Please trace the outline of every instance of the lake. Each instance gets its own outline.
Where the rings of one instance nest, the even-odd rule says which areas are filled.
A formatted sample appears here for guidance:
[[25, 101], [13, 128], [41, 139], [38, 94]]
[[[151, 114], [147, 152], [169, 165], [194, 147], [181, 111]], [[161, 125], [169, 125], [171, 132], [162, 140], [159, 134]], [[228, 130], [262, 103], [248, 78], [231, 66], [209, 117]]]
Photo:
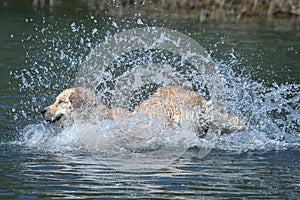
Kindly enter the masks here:
[[[0, 122], [0, 185], [0, 199], [85, 199], [270, 199], [298, 199], [300, 194], [300, 114], [299, 110], [300, 84], [300, 28], [299, 21], [281, 19], [270, 21], [256, 19], [236, 22], [208, 23], [186, 20], [144, 18], [138, 15], [132, 18], [123, 18], [105, 15], [101, 16], [90, 16], [83, 12], [34, 12], [30, 6], [19, 7], [12, 9], [1, 9], [0, 54]], [[178, 73], [173, 75], [171, 64], [166, 62], [158, 68], [139, 68], [139, 66], [150, 66], [152, 62], [132, 63], [132, 57], [128, 60], [120, 58], [106, 73], [111, 73], [115, 80], [102, 90], [112, 87], [116, 88], [114, 93], [127, 101], [132, 95], [126, 96], [125, 91], [144, 84], [145, 74], [161, 85], [176, 84], [200, 88], [197, 92], [213, 99], [221, 85], [228, 112], [241, 117], [249, 123], [245, 131], [220, 136], [207, 152], [201, 154], [202, 149], [200, 141], [192, 141], [189, 148], [178, 152], [177, 157], [171, 156], [166, 152], [161, 152], [167, 164], [162, 169], [148, 170], [127, 170], [111, 167], [111, 160], [101, 161], [100, 155], [93, 153], [79, 138], [89, 130], [72, 127], [62, 131], [44, 122], [39, 113], [40, 109], [52, 103], [59, 92], [74, 85], [79, 78], [77, 73], [86, 61], [91, 50], [100, 45], [109, 50], [102, 42], [125, 31], [145, 27], [162, 27], [182, 33], [196, 41], [207, 51], [216, 66], [216, 71], [222, 78], [210, 82], [212, 90], [207, 94], [196, 71], [188, 71], [189, 65], [179, 61], [173, 62], [177, 69], [190, 74], [178, 77]], [[178, 46], [178, 50], [187, 61], [191, 56], [188, 46]], [[101, 64], [107, 54], [99, 54], [95, 62]], [[141, 82], [130, 82], [130, 77], [139, 78]], [[125, 164], [138, 165], [134, 160], [127, 160]], [[96, 76], [102, 77], [103, 71], [96, 71]], [[179, 57], [167, 54], [167, 59]], [[164, 54], [157, 60], [163, 62]], [[114, 55], [115, 51], [108, 51], [109, 55]], [[179, 135], [185, 130], [175, 131]], [[152, 55], [148, 46], [149, 50], [145, 55]], [[174, 145], [174, 152], [180, 148]], [[156, 158], [155, 162], [163, 162]], [[115, 104], [123, 103], [116, 100]], [[137, 40], [143, 37], [138, 35]]]

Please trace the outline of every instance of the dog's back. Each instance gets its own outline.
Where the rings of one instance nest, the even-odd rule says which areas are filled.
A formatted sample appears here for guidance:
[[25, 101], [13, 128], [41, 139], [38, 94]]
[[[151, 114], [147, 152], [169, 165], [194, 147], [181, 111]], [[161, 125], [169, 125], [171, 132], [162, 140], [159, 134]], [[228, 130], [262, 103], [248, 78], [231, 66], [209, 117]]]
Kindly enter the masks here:
[[141, 103], [139, 107], [135, 111], [135, 113], [143, 113], [151, 118], [155, 118], [163, 120], [167, 120], [169, 124], [179, 123], [183, 118], [187, 116], [187, 114], [191, 114], [191, 110], [201, 110], [205, 109], [205, 105], [207, 100], [193, 92], [177, 87], [172, 86], [167, 88], [162, 89], [158, 89], [150, 98]]

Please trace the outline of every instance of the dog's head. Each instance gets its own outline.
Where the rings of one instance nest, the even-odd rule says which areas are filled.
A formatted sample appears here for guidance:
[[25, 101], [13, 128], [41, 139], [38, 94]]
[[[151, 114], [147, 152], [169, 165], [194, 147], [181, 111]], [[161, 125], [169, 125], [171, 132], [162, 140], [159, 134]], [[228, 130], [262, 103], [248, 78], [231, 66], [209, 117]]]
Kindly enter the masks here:
[[41, 113], [47, 122], [63, 124], [67, 122], [73, 122], [73, 114], [75, 110], [83, 109], [85, 106], [94, 104], [94, 95], [90, 89], [83, 88], [77, 87], [79, 88], [71, 88], [67, 89], [62, 92], [56, 97], [56, 101], [51, 105], [41, 110]]

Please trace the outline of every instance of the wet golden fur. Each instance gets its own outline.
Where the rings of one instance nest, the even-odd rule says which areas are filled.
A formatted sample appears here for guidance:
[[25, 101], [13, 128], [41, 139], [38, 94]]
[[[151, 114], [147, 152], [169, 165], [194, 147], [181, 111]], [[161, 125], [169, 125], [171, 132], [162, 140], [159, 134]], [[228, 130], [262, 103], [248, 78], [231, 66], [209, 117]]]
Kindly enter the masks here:
[[207, 100], [193, 92], [185, 90], [181, 88], [177, 87], [167, 87], [169, 88], [159, 89], [148, 99], [141, 103], [139, 107], [138, 106], [134, 113], [144, 113], [151, 118], [163, 118], [167, 120], [171, 124], [180, 123], [182, 117], [187, 110], [191, 109], [204, 110]]
[[[93, 120], [101, 120], [105, 119], [112, 120], [117, 120], [128, 119], [140, 115], [144, 115], [151, 119], [155, 119], [164, 122], [164, 126], [170, 126], [181, 123], [181, 121], [185, 118], [194, 122], [192, 123], [200, 123], [196, 118], [195, 112], [208, 112], [209, 110], [207, 106], [209, 102], [204, 98], [193, 92], [177, 87], [168, 87], [163, 89], [159, 89], [152, 95], [138, 106], [137, 106], [133, 112], [120, 108], [109, 108], [101, 102], [95, 102], [95, 98], [94, 94], [90, 89], [82, 88], [70, 88], [65, 90], [58, 95], [54, 104], [42, 110], [42, 114], [47, 121], [58, 123], [62, 125], [66, 123], [73, 123], [75, 112], [80, 110], [86, 112], [79, 112], [82, 113], [86, 113], [93, 116]], [[230, 117], [227, 114], [219, 113], [223, 121], [227, 121], [227, 125], [222, 125], [222, 132], [226, 133], [234, 131], [240, 131], [246, 128], [246, 123], [244, 122], [240, 124], [239, 119]], [[199, 124], [202, 130], [206, 128]], [[80, 115], [79, 117], [84, 117]], [[216, 121], [215, 123], [220, 123]]]

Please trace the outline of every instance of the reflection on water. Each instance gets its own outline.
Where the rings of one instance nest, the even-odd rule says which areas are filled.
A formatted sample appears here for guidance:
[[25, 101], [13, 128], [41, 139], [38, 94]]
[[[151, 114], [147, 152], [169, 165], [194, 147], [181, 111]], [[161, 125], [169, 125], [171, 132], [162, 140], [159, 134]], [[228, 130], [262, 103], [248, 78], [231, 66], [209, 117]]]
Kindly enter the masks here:
[[[223, 75], [226, 88], [227, 109], [230, 113], [242, 116], [250, 122], [247, 131], [222, 136], [213, 151], [204, 158], [198, 158], [197, 140], [194, 148], [190, 149], [170, 166], [157, 172], [127, 173], [112, 169], [97, 161], [81, 144], [74, 128], [62, 132], [42, 123], [39, 115], [36, 115], [38, 109], [52, 102], [56, 94], [64, 88], [71, 86], [78, 64], [82, 62], [89, 51], [106, 36], [127, 28], [141, 26], [139, 19], [127, 22], [118, 19], [89, 17], [71, 20], [66, 17], [54, 16], [43, 18], [39, 15], [35, 17], [21, 16], [21, 20], [7, 15], [6, 18], [23, 26], [14, 26], [0, 19], [1, 27], [11, 27], [0, 32], [0, 44], [2, 50], [0, 56], [1, 81], [0, 112], [1, 153], [0, 162], [0, 198], [106, 198], [159, 198], [163, 199], [178, 198], [198, 199], [199, 197], [212, 198], [230, 198], [234, 197], [259, 198], [279, 198], [295, 199], [300, 195], [299, 156], [299, 63], [299, 35], [293, 32], [271, 31], [267, 25], [259, 25], [250, 29], [236, 29], [236, 25], [199, 27], [192, 24], [187, 31], [209, 51], [219, 67], [219, 71]], [[169, 23], [174, 28], [182, 26]], [[21, 46], [25, 46], [25, 53]]]
[[[281, 198], [296, 199], [299, 194], [299, 155], [297, 151], [270, 152], [263, 154], [247, 154], [235, 155], [228, 152], [213, 151], [204, 159], [193, 159], [190, 154], [183, 156], [178, 163], [169, 168], [153, 173], [129, 173], [119, 172], [95, 162], [93, 158], [85, 150], [50, 154], [32, 149], [23, 149], [18, 146], [11, 146], [12, 150], [1, 158], [1, 163], [14, 163], [2, 168], [1, 175], [1, 196], [11, 198], [34, 198], [38, 197], [55, 198], [137, 198], [159, 198], [163, 199], [178, 198], [198, 199], [202, 197], [221, 198], [236, 197], [259, 198]], [[193, 154], [193, 149], [186, 153]], [[1, 152], [5, 147], [1, 145]]]

